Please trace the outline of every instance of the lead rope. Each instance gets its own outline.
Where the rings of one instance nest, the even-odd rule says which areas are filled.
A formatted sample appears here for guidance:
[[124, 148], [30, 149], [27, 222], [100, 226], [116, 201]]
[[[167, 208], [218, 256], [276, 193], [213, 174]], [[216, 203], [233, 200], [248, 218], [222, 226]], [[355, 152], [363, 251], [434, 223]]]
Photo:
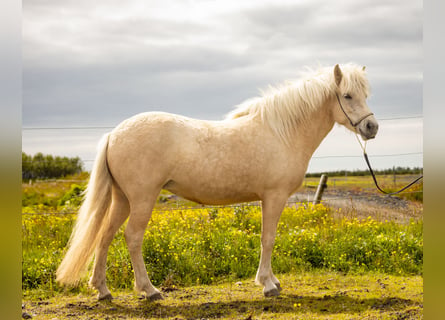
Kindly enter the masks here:
[[357, 140], [363, 151], [364, 158], [368, 167], [372, 177], [375, 185], [378, 190], [384, 194], [389, 195], [393, 195], [398, 194], [402, 192], [410, 187], [416, 183], [421, 179], [423, 178], [423, 175], [422, 175], [401, 189], [397, 191], [393, 192], [388, 192], [384, 190], [379, 186], [375, 175], [369, 161], [368, 156], [366, 152], [366, 147], [367, 141], [365, 140], [363, 145], [359, 138], [357, 133], [355, 134], [357, 139]]

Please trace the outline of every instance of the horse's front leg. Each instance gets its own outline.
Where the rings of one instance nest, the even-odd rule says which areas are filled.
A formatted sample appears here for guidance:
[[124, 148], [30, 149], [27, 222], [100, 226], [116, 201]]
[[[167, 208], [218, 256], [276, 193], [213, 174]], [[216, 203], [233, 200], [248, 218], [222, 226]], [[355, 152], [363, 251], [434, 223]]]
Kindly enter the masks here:
[[263, 292], [266, 297], [279, 295], [281, 288], [280, 282], [278, 280], [273, 274], [271, 264], [271, 257], [275, 240], [276, 233], [278, 222], [287, 199], [288, 198], [281, 195], [271, 195], [271, 196], [264, 198], [262, 204], [262, 223], [261, 246], [261, 253], [260, 262], [256, 277], [256, 283], [264, 286]]

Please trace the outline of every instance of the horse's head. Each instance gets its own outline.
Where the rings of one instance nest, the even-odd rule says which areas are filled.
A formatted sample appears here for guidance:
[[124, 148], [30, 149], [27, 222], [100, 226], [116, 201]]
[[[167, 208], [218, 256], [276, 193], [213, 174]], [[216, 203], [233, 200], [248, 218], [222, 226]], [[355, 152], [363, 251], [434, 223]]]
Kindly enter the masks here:
[[343, 125], [352, 131], [360, 134], [364, 140], [372, 139], [376, 136], [378, 129], [378, 124], [376, 119], [367, 105], [366, 100], [369, 93], [369, 87], [365, 72], [365, 67], [361, 68], [350, 65], [345, 66], [343, 72], [340, 68], [338, 64], [334, 67], [334, 78], [336, 87], [335, 92], [336, 94], [334, 110], [334, 118], [336, 122]]

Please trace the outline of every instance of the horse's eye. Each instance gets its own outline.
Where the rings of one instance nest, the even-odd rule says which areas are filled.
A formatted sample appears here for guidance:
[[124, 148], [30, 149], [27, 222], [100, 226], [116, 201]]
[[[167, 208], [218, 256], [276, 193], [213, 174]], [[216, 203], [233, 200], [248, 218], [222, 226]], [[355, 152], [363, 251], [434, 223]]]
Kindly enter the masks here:
[[347, 99], [352, 99], [351, 95], [349, 94], [344, 94], [344, 98]]

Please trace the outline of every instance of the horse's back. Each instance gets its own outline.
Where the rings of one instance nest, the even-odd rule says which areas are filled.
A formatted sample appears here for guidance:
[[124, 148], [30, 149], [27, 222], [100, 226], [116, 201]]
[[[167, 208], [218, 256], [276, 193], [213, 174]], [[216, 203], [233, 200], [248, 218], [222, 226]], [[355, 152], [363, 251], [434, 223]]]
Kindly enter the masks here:
[[120, 185], [138, 185], [140, 189], [146, 188], [167, 189], [186, 198], [203, 203], [227, 203], [253, 200], [258, 199], [266, 174], [272, 156], [277, 157], [267, 142], [268, 132], [264, 128], [259, 129], [255, 123], [240, 119], [220, 121], [205, 121], [164, 113], [143, 113], [126, 120], [115, 129], [110, 136], [109, 155], [109, 165], [113, 176]]

